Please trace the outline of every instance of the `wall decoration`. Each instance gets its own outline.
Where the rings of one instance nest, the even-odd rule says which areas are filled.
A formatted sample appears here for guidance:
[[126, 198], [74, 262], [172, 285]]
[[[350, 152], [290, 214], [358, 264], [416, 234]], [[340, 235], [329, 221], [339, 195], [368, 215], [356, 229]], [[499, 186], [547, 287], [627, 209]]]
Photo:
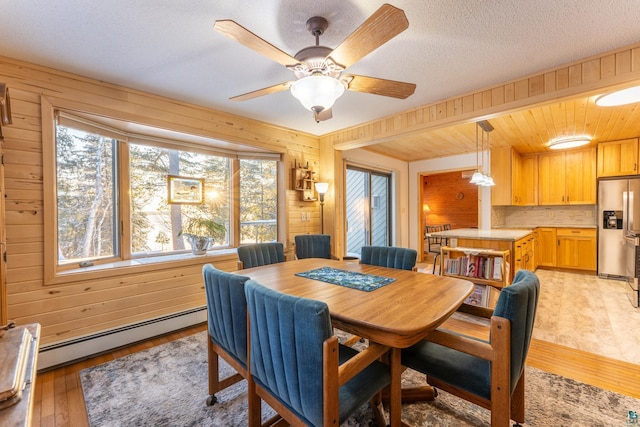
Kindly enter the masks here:
[[170, 204], [191, 204], [196, 205], [204, 203], [204, 179], [202, 178], [185, 177], [172, 175], [167, 175], [168, 202]]

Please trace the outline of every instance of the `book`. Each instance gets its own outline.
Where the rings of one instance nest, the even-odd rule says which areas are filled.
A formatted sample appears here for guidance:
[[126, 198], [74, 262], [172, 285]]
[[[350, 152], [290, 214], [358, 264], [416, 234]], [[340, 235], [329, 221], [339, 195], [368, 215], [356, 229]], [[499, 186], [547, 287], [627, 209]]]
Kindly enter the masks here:
[[466, 304], [477, 306], [488, 307], [489, 295], [489, 290], [487, 285], [476, 284], [472, 293], [465, 301]]
[[496, 280], [502, 280], [502, 268], [503, 258], [498, 256], [495, 256], [493, 260], [493, 273], [492, 278]]

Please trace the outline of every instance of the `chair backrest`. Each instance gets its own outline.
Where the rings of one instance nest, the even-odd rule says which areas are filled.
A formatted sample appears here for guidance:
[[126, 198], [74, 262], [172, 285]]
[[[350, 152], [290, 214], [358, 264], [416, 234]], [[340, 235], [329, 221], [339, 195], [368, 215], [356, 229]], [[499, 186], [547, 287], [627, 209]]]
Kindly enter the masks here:
[[267, 390], [294, 412], [309, 425], [323, 425], [323, 342], [332, 335], [332, 330], [328, 306], [322, 302], [288, 295], [267, 288], [250, 279], [245, 285], [245, 291], [250, 319], [251, 342], [250, 357], [250, 371], [256, 382]]
[[331, 258], [330, 235], [322, 234], [309, 234], [305, 235], [296, 235], [294, 238], [296, 249], [296, 256], [298, 259], [311, 258], [320, 258], [329, 259]]
[[240, 246], [237, 250], [239, 259], [243, 264], [242, 268], [250, 268], [265, 265], [277, 263], [285, 261], [284, 250], [284, 245], [280, 242], [269, 242]]
[[[428, 252], [440, 252], [440, 246], [442, 242], [442, 238], [439, 236], [428, 236], [428, 246], [429, 244]], [[431, 233], [444, 231], [444, 225], [433, 225], [431, 226], [426, 226], [426, 232], [427, 234]], [[437, 248], [432, 246], [437, 245]]]
[[361, 263], [366, 264], [400, 269], [411, 270], [416, 266], [417, 252], [415, 249], [395, 247], [383, 246], [363, 246], [361, 249]]
[[512, 285], [506, 287], [501, 290], [493, 315], [508, 319], [511, 324], [511, 391], [512, 393], [523, 371], [531, 340], [535, 320], [540, 288], [539, 280], [535, 274], [526, 270], [520, 270], [516, 273]]
[[218, 270], [210, 264], [205, 264], [202, 269], [207, 303], [208, 323], [208, 333], [212, 339], [245, 367], [247, 363], [247, 310], [244, 286], [249, 277], [229, 273]]

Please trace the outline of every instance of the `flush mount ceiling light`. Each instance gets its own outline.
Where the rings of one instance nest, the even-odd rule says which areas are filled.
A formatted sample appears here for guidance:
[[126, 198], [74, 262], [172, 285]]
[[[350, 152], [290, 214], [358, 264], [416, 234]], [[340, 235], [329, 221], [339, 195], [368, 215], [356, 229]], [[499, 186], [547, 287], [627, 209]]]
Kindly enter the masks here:
[[635, 87], [629, 88], [603, 95], [596, 99], [596, 105], [605, 107], [612, 106], [617, 106], [640, 102], [640, 85]]
[[578, 136], [565, 136], [556, 138], [550, 141], [548, 145], [550, 149], [566, 149], [573, 148], [589, 144], [592, 139], [587, 135], [580, 135]]

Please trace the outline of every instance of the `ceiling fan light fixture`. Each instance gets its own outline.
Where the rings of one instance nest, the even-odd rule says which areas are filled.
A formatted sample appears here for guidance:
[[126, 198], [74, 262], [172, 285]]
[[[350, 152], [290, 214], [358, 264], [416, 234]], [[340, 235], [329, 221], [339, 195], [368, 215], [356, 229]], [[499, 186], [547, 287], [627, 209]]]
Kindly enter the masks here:
[[601, 96], [596, 99], [596, 105], [606, 107], [613, 106], [617, 106], [640, 102], [640, 86], [636, 86], [607, 94]]
[[306, 109], [318, 113], [324, 110], [330, 109], [338, 98], [344, 93], [345, 87], [343, 83], [335, 78], [323, 75], [311, 75], [300, 79], [294, 82], [291, 87], [291, 92], [293, 96], [299, 100]]
[[566, 149], [573, 148], [589, 144], [591, 141], [591, 137], [586, 135], [577, 136], [563, 137], [556, 138], [550, 141], [548, 145], [550, 149]]

